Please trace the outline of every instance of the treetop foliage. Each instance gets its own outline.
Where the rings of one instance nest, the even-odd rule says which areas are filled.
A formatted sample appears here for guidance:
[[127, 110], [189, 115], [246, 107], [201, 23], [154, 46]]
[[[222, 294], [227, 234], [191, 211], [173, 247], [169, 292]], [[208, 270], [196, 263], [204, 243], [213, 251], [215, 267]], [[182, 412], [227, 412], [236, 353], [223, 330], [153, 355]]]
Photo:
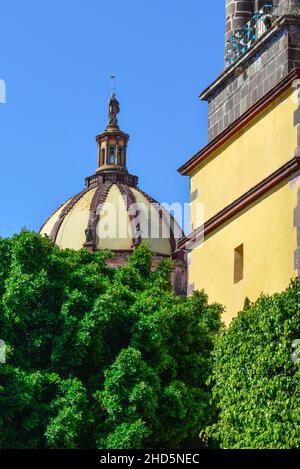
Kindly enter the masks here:
[[142, 243], [129, 258], [128, 265], [114, 269], [105, 264], [111, 253], [104, 251], [90, 253], [84, 249], [77, 251], [60, 249], [47, 238], [23, 229], [20, 234], [10, 239], [0, 239], [0, 336], [6, 343], [7, 359], [5, 364], [0, 364], [0, 448], [174, 448], [189, 445], [203, 427], [209, 423], [212, 413], [210, 387], [207, 382], [211, 372], [213, 343], [220, 326], [221, 306], [208, 304], [206, 294], [197, 291], [189, 298], [176, 297], [172, 292], [171, 284], [172, 260], [163, 261], [154, 272], [151, 268], [152, 254], [147, 245]]
[[228, 328], [219, 335], [214, 352], [214, 364], [212, 378], [214, 403], [219, 409], [219, 417], [215, 424], [207, 428], [206, 434], [219, 442], [222, 448], [249, 449], [269, 448], [274, 449], [300, 448], [300, 365], [292, 359], [294, 341], [300, 338], [300, 280], [294, 280], [285, 292], [269, 296], [263, 295], [254, 303], [247, 301], [244, 309]]

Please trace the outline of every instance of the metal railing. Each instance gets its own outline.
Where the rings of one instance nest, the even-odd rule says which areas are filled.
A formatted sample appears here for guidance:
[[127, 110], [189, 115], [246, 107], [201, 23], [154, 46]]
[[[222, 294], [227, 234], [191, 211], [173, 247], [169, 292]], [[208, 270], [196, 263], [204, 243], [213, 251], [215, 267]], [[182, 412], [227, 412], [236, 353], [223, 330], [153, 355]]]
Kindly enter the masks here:
[[227, 41], [226, 52], [226, 67], [228, 67], [236, 62], [242, 55], [246, 53], [257, 40], [269, 29], [270, 29], [274, 20], [278, 15], [277, 8], [270, 4], [266, 4], [252, 16], [252, 18], [239, 30]]

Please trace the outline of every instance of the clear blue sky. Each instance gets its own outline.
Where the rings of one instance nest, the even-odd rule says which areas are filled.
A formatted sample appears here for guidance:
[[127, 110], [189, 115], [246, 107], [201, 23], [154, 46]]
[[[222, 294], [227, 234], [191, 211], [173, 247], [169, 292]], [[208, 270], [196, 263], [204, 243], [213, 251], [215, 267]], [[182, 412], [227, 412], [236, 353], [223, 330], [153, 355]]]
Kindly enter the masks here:
[[177, 174], [177, 168], [207, 142], [207, 105], [198, 99], [198, 93], [215, 78], [223, 66], [225, 0], [208, 1], [194, 0], [4, 0], [1, 5], [0, 56], [0, 79], [5, 80], [7, 87], [7, 104], [0, 104], [0, 154], [1, 158], [0, 211], [0, 236], [9, 236], [25, 226], [37, 230], [46, 218], [64, 201], [83, 187], [84, 177], [93, 173], [96, 168], [97, 154], [95, 136], [106, 126], [107, 104], [110, 88], [109, 75], [114, 74], [118, 77], [116, 87], [121, 107], [119, 122], [122, 129], [130, 134], [128, 153], [128, 169], [140, 177], [140, 187], [161, 202], [188, 202], [188, 179]]

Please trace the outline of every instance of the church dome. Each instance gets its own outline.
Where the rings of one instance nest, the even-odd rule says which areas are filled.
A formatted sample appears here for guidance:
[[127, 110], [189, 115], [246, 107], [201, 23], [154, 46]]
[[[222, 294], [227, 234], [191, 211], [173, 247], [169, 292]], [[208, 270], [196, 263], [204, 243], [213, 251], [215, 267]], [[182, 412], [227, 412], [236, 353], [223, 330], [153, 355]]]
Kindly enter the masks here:
[[[80, 249], [84, 246], [91, 250], [108, 249], [116, 253], [130, 253], [142, 239], [147, 240], [153, 252], [158, 255], [171, 257], [176, 251], [176, 237], [182, 237], [181, 229], [165, 209], [149, 196], [137, 187], [133, 187], [124, 182], [107, 180], [102, 183], [87, 184], [87, 186], [83, 191], [71, 198], [58, 209], [46, 222], [41, 229], [40, 233], [49, 236], [56, 244], [62, 248]], [[111, 179], [118, 179], [118, 175], [111, 173]]]
[[178, 224], [165, 208], [140, 189], [138, 185], [138, 177], [128, 172], [126, 162], [129, 135], [119, 129], [117, 116], [120, 110], [119, 103], [113, 93], [109, 101], [108, 125], [104, 131], [96, 137], [98, 148], [98, 166], [95, 174], [86, 178], [84, 190], [69, 199], [51, 215], [41, 228], [40, 234], [50, 237], [56, 244], [62, 248], [80, 249], [84, 247], [90, 251], [107, 249], [113, 252], [113, 259], [108, 262], [112, 265], [121, 265], [127, 262], [127, 257], [142, 240], [146, 240], [154, 254], [154, 263], [165, 257], [172, 257], [175, 261], [176, 267], [173, 275], [177, 293], [184, 293], [186, 286], [186, 265], [184, 253], [177, 248], [177, 241], [184, 235]]

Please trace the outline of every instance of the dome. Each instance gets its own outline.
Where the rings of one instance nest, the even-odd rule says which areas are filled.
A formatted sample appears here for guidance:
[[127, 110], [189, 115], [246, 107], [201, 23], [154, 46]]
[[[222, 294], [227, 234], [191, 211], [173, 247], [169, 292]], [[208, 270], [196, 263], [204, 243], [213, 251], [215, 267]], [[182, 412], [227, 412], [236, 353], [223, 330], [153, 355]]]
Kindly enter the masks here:
[[40, 229], [40, 234], [48, 236], [60, 247], [78, 250], [84, 247], [90, 251], [107, 249], [113, 252], [113, 258], [108, 261], [112, 265], [116, 266], [126, 264], [128, 255], [139, 245], [142, 240], [146, 240], [154, 254], [153, 264], [154, 268], [162, 258], [171, 257], [176, 261], [173, 276], [174, 289], [177, 293], [185, 294], [187, 280], [185, 254], [177, 248], [177, 241], [183, 237], [183, 233], [179, 225], [164, 207], [140, 189], [138, 183], [138, 177], [129, 173], [126, 164], [129, 135], [119, 129], [117, 116], [120, 110], [119, 103], [113, 93], [109, 101], [108, 124], [105, 130], [95, 138], [98, 145], [98, 166], [95, 173], [85, 179], [85, 189], [69, 199], [53, 213]]
[[[183, 234], [179, 226], [163, 207], [137, 187], [131, 187], [127, 184], [116, 182], [106, 181], [98, 184], [87, 185], [86, 189], [71, 198], [55, 211], [42, 227], [39, 233], [49, 236], [56, 244], [62, 248], [80, 249], [84, 246], [92, 250], [108, 249], [116, 253], [130, 253], [142, 239], [147, 240], [155, 255], [169, 257], [175, 255], [177, 244], [176, 239], [181, 238]], [[118, 174], [112, 174], [116, 179]]]

